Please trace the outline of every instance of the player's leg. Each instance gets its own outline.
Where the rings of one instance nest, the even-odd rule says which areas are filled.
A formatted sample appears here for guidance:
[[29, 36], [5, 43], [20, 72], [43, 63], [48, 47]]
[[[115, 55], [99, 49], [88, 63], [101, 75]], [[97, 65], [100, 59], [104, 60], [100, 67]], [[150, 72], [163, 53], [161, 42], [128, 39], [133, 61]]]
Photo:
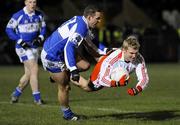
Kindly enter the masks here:
[[39, 89], [38, 80], [38, 65], [36, 61], [37, 60], [32, 59], [24, 62], [26, 68], [29, 70], [30, 74], [30, 79], [29, 81], [31, 86], [32, 92], [32, 94], [34, 98], [34, 102], [39, 105], [43, 104], [42, 103], [42, 102]]
[[21, 77], [18, 85], [13, 92], [11, 96], [11, 103], [15, 103], [18, 102], [19, 98], [23, 91], [25, 89], [29, 82], [30, 74], [29, 70], [25, 67], [24, 68], [25, 72], [22, 77]]
[[[20, 96], [22, 93], [22, 92], [28, 84], [29, 82], [30, 77], [30, 73], [28, 69], [24, 66], [24, 73], [22, 77], [21, 77], [18, 85], [15, 89], [11, 95], [11, 103], [15, 103], [19, 101], [18, 100]], [[25, 62], [28, 58], [26, 55], [26, 51], [23, 49], [16, 49], [16, 53], [19, 57], [20, 61], [24, 64], [24, 60]]]
[[18, 86], [21, 90], [22, 91], [25, 89], [29, 82], [30, 76], [30, 72], [24, 65], [24, 71], [25, 71], [24, 75], [20, 78], [20, 81]]
[[66, 71], [62, 71], [64, 72], [54, 73], [50, 73], [51, 78], [57, 83], [58, 87], [58, 98], [60, 105], [60, 109], [63, 113], [63, 118], [67, 120], [78, 120], [78, 116], [75, 115], [70, 108], [69, 103], [69, 92], [70, 88], [69, 81], [69, 73]]
[[77, 63], [76, 64], [80, 72], [85, 71], [87, 71], [90, 67], [90, 63], [85, 59], [78, 55], [77, 54], [76, 61]]

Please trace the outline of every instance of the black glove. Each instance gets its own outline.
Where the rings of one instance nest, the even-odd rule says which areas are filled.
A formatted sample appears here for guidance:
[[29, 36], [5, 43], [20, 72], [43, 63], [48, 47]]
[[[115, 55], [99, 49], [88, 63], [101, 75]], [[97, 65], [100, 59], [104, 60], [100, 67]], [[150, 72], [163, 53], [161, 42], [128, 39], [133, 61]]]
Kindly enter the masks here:
[[79, 82], [80, 76], [78, 69], [71, 71], [71, 78], [74, 82], [75, 81]]
[[31, 47], [26, 43], [27, 42], [21, 41], [17, 43], [22, 46], [23, 49], [26, 49]]
[[114, 50], [111, 48], [107, 48], [106, 51], [107, 56], [108, 55], [112, 53]]
[[32, 43], [32, 45], [39, 46], [42, 44], [42, 40], [39, 36], [38, 38], [35, 38]]

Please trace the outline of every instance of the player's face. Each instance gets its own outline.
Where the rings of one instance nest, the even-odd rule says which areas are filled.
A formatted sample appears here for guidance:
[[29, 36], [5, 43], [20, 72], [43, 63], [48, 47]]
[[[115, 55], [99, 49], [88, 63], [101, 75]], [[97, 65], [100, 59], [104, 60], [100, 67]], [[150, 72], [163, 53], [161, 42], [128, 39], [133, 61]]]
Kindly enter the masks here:
[[130, 62], [134, 61], [137, 55], [138, 52], [139, 51], [130, 47], [129, 46], [127, 50], [124, 50], [124, 57], [125, 61], [130, 61]]
[[97, 24], [101, 21], [101, 13], [100, 12], [96, 12], [93, 16], [88, 16], [87, 20], [88, 22], [89, 27], [91, 28], [95, 28]]
[[29, 13], [35, 12], [34, 11], [36, 8], [36, 4], [37, 4], [36, 0], [25, 0], [25, 4]]

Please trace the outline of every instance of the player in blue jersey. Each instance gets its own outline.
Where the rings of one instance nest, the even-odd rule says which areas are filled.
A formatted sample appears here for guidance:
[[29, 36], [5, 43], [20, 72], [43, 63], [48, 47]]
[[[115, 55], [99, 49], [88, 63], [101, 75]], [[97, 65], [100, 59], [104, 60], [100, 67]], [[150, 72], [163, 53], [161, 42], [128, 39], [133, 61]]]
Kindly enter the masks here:
[[89, 66], [84, 66], [84, 60], [76, 60], [77, 58], [76, 53], [77, 55], [76, 50], [78, 47], [83, 41], [85, 38], [89, 37], [90, 29], [95, 28], [96, 26], [100, 21], [101, 17], [101, 13], [100, 9], [95, 6], [91, 5], [87, 7], [86, 7], [84, 11], [83, 16], [75, 16], [62, 24], [58, 29], [53, 32], [51, 36], [48, 37], [44, 43], [42, 52], [41, 53], [41, 58], [44, 69], [48, 71], [49, 72], [52, 79], [57, 83], [58, 87], [58, 99], [60, 103], [61, 107], [61, 109], [60, 109], [63, 113], [63, 115], [64, 119], [69, 120], [78, 120], [78, 116], [73, 113], [70, 108], [69, 103], [69, 88], [70, 90], [69, 80], [70, 78], [75, 81], [79, 81], [79, 76], [80, 78], [79, 72], [80, 68], [82, 70], [87, 68]]
[[42, 44], [46, 30], [46, 25], [44, 19], [44, 18], [41, 12], [36, 10], [36, 6], [37, 2], [36, 0], [25, 0], [25, 7], [21, 10], [17, 12], [13, 15], [8, 23], [6, 28], [6, 32], [8, 36], [11, 40], [16, 41], [16, 52], [20, 60], [24, 65], [24, 74], [20, 79], [18, 86], [15, 89], [11, 96], [11, 102], [14, 103], [18, 102], [18, 100], [24, 89], [29, 82], [32, 90], [32, 94], [34, 98], [34, 102], [39, 105], [42, 104], [38, 83], [38, 58], [39, 54], [38, 53], [38, 47]]

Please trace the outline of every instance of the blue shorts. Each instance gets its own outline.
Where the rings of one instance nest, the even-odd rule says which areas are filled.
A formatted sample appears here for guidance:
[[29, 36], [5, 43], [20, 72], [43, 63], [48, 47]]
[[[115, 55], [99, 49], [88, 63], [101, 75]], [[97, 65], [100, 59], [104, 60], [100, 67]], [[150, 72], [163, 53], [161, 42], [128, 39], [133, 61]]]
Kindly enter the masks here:
[[44, 69], [50, 72], [55, 73], [62, 72], [68, 69], [66, 67], [65, 65], [65, 62], [59, 61], [52, 61], [47, 59], [47, 54], [43, 49], [41, 53], [41, 58], [42, 64]]

